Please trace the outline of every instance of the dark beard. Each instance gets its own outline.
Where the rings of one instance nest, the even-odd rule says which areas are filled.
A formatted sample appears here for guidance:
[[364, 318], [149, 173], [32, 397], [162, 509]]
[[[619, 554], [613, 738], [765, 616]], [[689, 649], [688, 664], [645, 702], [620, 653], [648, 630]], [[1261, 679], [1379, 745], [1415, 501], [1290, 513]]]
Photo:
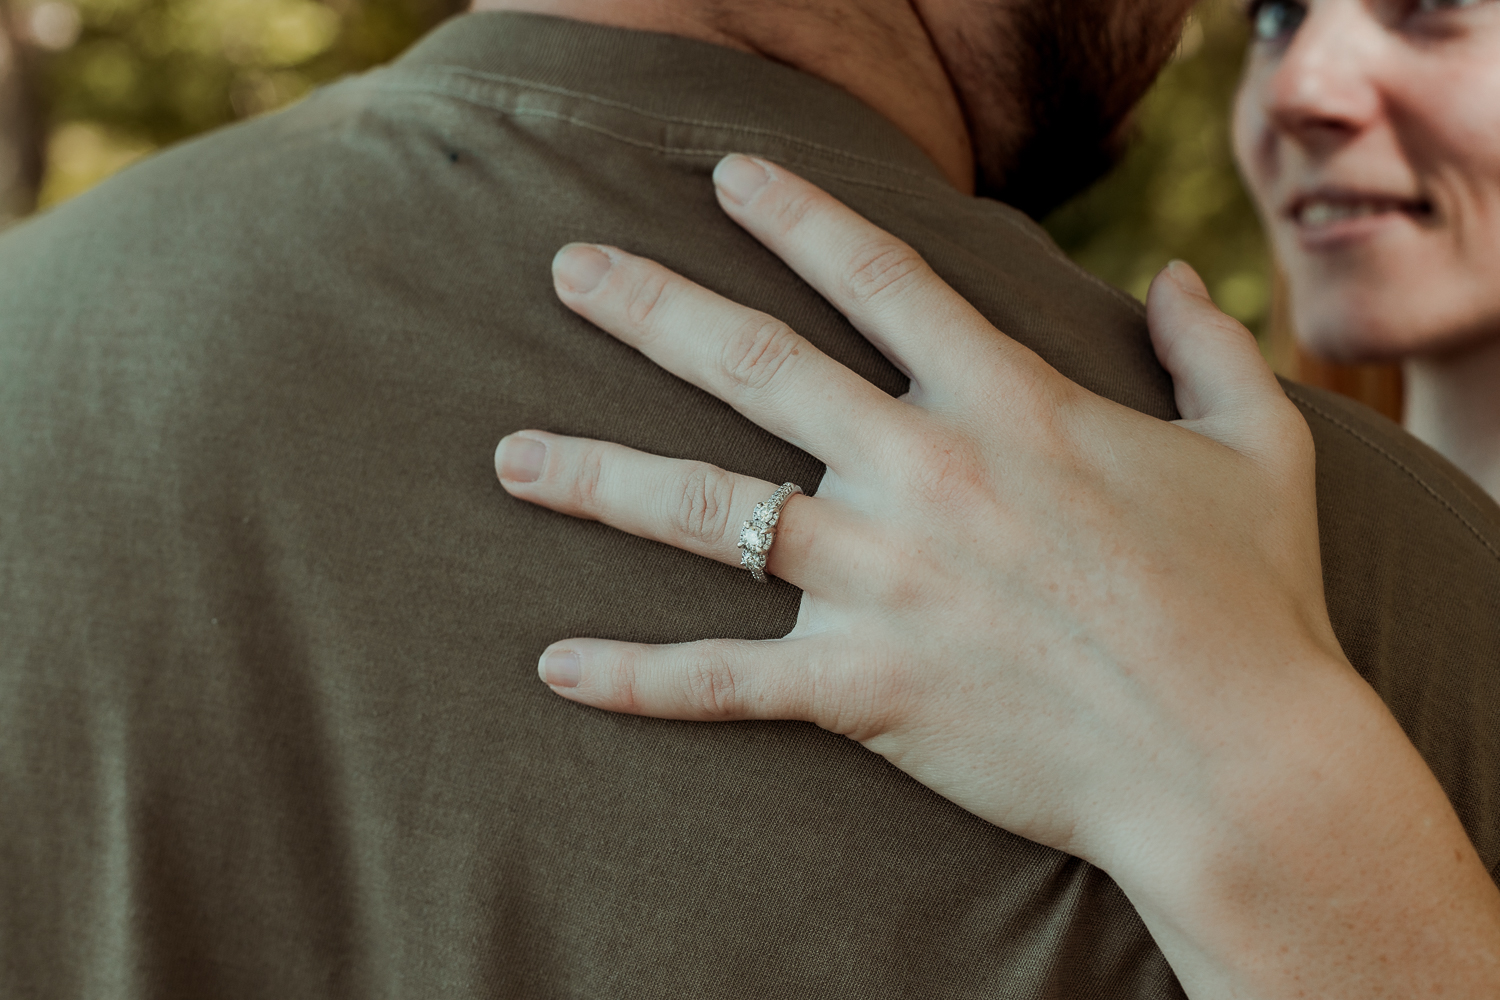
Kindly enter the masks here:
[[1005, 37], [964, 40], [970, 73], [954, 73], [963, 95], [975, 145], [978, 193], [1010, 204], [1039, 219], [1110, 172], [1128, 147], [1130, 112], [1155, 79], [1176, 46], [1187, 4], [1158, 0], [1148, 5], [1123, 3], [1118, 0], [1000, 0], [973, 21]]

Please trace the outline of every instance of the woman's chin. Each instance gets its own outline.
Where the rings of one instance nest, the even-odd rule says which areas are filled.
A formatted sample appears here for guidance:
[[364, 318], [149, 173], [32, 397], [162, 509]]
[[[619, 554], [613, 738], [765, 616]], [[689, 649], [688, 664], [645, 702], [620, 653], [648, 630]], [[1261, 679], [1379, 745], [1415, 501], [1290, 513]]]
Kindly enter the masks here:
[[1310, 269], [1291, 277], [1292, 322], [1300, 345], [1319, 358], [1338, 364], [1391, 363], [1411, 356], [1441, 354], [1463, 349], [1474, 342], [1500, 335], [1500, 290], [1457, 267], [1445, 271], [1412, 263], [1411, 268], [1373, 268], [1367, 273], [1332, 273]]
[[1429, 222], [1423, 225], [1396, 212], [1328, 226], [1325, 243], [1313, 250], [1287, 226], [1278, 231], [1278, 250], [1288, 273], [1294, 326], [1298, 341], [1315, 356], [1338, 364], [1371, 364], [1463, 350], [1476, 341], [1500, 335], [1500, 287], [1494, 265], [1500, 246], [1467, 244], [1447, 227]]
[[1425, 353], [1444, 340], [1444, 331], [1430, 328], [1430, 320], [1413, 314], [1411, 299], [1400, 301], [1399, 297], [1376, 294], [1358, 294], [1334, 295], [1325, 290], [1321, 293], [1293, 293], [1294, 308], [1293, 323], [1298, 342], [1305, 350], [1324, 361], [1345, 365], [1392, 363], [1416, 353]]

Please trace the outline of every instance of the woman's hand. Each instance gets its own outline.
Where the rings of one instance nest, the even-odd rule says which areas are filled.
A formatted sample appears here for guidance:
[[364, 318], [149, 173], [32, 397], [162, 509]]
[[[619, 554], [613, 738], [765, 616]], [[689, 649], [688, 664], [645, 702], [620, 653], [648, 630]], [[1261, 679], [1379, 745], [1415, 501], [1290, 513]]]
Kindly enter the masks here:
[[[1292, 986], [1325, 996], [1373, 996], [1344, 966], [1331, 987], [1300, 960], [1328, 927], [1327, 892], [1367, 924], [1356, 941], [1340, 928], [1311, 966], [1358, 958], [1371, 940], [1399, 939], [1446, 907], [1489, 935], [1489, 953], [1439, 946], [1451, 971], [1497, 974], [1500, 901], [1436, 783], [1382, 705], [1344, 660], [1326, 615], [1319, 564], [1311, 435], [1244, 329], [1215, 309], [1192, 269], [1175, 263], [1154, 282], [1148, 302], [1154, 347], [1174, 380], [1182, 420], [1166, 424], [1086, 392], [993, 327], [904, 245], [793, 174], [759, 160], [731, 156], [715, 172], [722, 208], [797, 271], [912, 378], [910, 393], [894, 400], [828, 358], [775, 318], [738, 306], [650, 262], [610, 247], [567, 246], [553, 262], [558, 295], [571, 309], [828, 465], [816, 497], [793, 496], [783, 511], [767, 569], [805, 591], [796, 628], [781, 641], [709, 641], [662, 647], [572, 638], [546, 650], [539, 671], [559, 695], [602, 708], [678, 719], [804, 719], [857, 740], [954, 802], [1011, 831], [1094, 861], [1121, 882], [1194, 995], [1283, 995]], [[611, 444], [522, 430], [500, 443], [496, 470], [512, 495], [737, 565], [739, 525], [778, 485], [697, 463], [650, 456]], [[1393, 908], [1389, 884], [1357, 877], [1374, 856], [1395, 867], [1401, 905]], [[1374, 843], [1350, 837], [1349, 822], [1376, 824]]]
[[[1265, 366], [1249, 333], [1213, 308], [1192, 270], [1177, 264], [1154, 285], [1150, 301], [1158, 352], [1178, 381], [1182, 421], [1172, 425], [1087, 393], [989, 324], [906, 247], [799, 178], [740, 158], [719, 172], [768, 182], [738, 203], [720, 183], [724, 209], [822, 293], [912, 378], [910, 394], [897, 401], [837, 364], [772, 317], [735, 305], [654, 264], [612, 248], [565, 247], [553, 265], [559, 297], [573, 310], [828, 465], [816, 498], [793, 497], [785, 507], [767, 568], [805, 591], [797, 628], [780, 642], [705, 642], [659, 648], [572, 638], [543, 656], [543, 676], [565, 697], [614, 710], [686, 719], [801, 718], [858, 740], [969, 810], [1032, 839], [1102, 862], [1120, 848], [1118, 832], [1200, 812], [1202, 789], [1222, 779], [1220, 745], [1264, 740], [1264, 718], [1281, 714], [1291, 692], [1356, 688], [1323, 611], [1309, 430]], [[498, 456], [501, 481], [514, 496], [738, 565], [738, 527], [778, 484], [597, 442], [526, 431], [506, 439]], [[520, 454], [539, 462], [535, 476], [509, 472]]]

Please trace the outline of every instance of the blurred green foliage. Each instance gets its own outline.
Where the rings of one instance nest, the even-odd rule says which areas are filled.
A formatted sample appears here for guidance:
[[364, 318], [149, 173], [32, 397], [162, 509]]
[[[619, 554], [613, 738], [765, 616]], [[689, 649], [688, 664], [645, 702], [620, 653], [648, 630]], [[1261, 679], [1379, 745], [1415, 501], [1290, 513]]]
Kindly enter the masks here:
[[1219, 305], [1262, 336], [1270, 321], [1272, 266], [1257, 217], [1235, 170], [1230, 140], [1231, 102], [1248, 40], [1248, 25], [1238, 6], [1230, 0], [1207, 0], [1199, 4], [1185, 31], [1179, 57], [1168, 67], [1138, 111], [1138, 136], [1127, 158], [1108, 178], [1046, 219], [1045, 225], [1061, 247], [1087, 270], [1143, 299], [1152, 277], [1175, 256], [1197, 266]]
[[[43, 72], [50, 136], [42, 205], [68, 198], [149, 151], [226, 123], [284, 106], [322, 83], [390, 59], [438, 22], [468, 5], [465, 0], [10, 0], [14, 22], [31, 28], [32, 44], [44, 52]], [[1271, 271], [1259, 227], [1233, 168], [1228, 136], [1229, 106], [1246, 40], [1246, 25], [1233, 0], [1203, 0], [1184, 34], [1182, 50], [1139, 110], [1137, 142], [1119, 170], [1045, 222], [1064, 250], [1104, 279], [1142, 297], [1151, 278], [1171, 257], [1183, 257], [1199, 267], [1220, 305], [1256, 330], [1265, 328], [1269, 309]]]
[[40, 198], [44, 205], [66, 198], [147, 152], [226, 123], [284, 106], [318, 85], [391, 59], [442, 19], [467, 5], [462, 0], [45, 0], [12, 0], [17, 22], [30, 28], [35, 47], [54, 50], [45, 58], [43, 86], [51, 128], [48, 175]]

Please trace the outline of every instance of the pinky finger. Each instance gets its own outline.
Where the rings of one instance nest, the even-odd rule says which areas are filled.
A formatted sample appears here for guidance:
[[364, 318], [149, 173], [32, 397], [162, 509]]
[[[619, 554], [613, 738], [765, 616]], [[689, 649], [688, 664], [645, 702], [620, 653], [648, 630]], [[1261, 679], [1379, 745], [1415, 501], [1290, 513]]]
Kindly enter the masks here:
[[818, 687], [809, 676], [806, 639], [788, 639], [761, 641], [719, 639], [672, 645], [648, 645], [593, 639], [572, 639], [549, 646], [538, 663], [539, 676], [560, 696], [606, 710], [668, 719], [711, 721], [794, 719], [816, 722], [812, 694]]

